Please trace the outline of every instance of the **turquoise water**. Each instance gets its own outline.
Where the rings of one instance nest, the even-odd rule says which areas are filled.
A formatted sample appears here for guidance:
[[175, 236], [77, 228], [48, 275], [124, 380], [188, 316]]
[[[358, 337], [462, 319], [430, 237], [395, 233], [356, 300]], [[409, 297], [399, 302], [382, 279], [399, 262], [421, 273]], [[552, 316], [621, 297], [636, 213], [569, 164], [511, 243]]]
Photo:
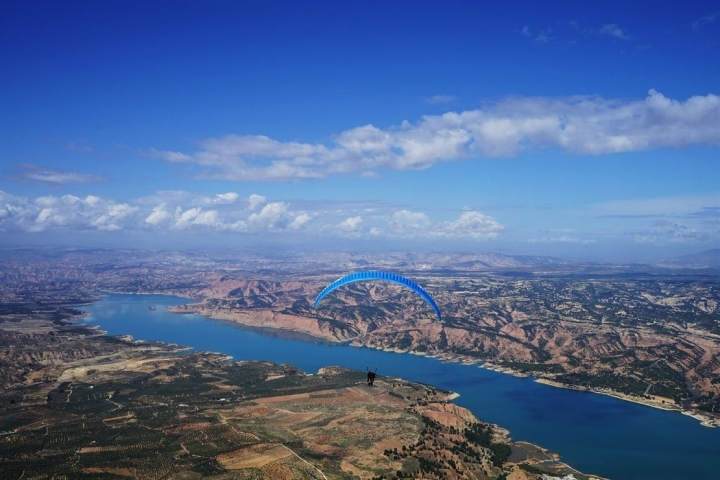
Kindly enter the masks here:
[[278, 363], [290, 363], [307, 372], [316, 372], [321, 366], [336, 365], [357, 369], [378, 368], [378, 375], [392, 375], [458, 392], [461, 396], [454, 402], [469, 409], [480, 419], [497, 424], [510, 430], [513, 439], [535, 443], [561, 455], [562, 460], [581, 471], [616, 479], [720, 479], [720, 429], [703, 427], [694, 419], [678, 413], [663, 411], [600, 395], [545, 386], [528, 379], [518, 378], [473, 366], [444, 362], [424, 357], [287, 338], [271, 333], [262, 333], [208, 320], [198, 315], [180, 315], [164, 312], [165, 307], [186, 303], [181, 298], [157, 295], [130, 295], [110, 294], [93, 304], [82, 308], [91, 314], [85, 321], [99, 326], [111, 335], [128, 334], [137, 339], [163, 341], [231, 355], [237, 360], [271, 360]]

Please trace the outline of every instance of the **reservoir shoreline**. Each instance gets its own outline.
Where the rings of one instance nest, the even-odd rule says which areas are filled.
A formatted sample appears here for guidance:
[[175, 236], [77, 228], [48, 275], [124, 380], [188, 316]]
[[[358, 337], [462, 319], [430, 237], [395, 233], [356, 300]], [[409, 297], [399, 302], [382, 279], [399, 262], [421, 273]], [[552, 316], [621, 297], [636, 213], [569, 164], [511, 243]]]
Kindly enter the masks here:
[[556, 381], [553, 377], [534, 374], [530, 374], [460, 354], [446, 353], [440, 352], [429, 355], [423, 352], [390, 348], [379, 348], [373, 345], [364, 344], [360, 338], [340, 341], [331, 337], [317, 335], [310, 329], [301, 329], [289, 327], [280, 327], [275, 324], [251, 319], [245, 315], [229, 317], [225, 315], [221, 316], [218, 312], [196, 311], [188, 311], [186, 305], [168, 308], [169, 312], [177, 314], [197, 314], [214, 321], [238, 324], [251, 329], [290, 332], [322, 341], [340, 345], [368, 348], [386, 352], [402, 354], [408, 353], [414, 355], [437, 359], [441, 361], [460, 363], [466, 365], [472, 365], [521, 378], [533, 377], [538, 383], [558, 388], [574, 390], [609, 396], [621, 400], [666, 411], [681, 413], [697, 420], [705, 427], [715, 427], [720, 426], [720, 419], [707, 415], [696, 409], [685, 410], [675, 404], [672, 399], [653, 396], [651, 399], [640, 398], [610, 389], [601, 389], [583, 386], [571, 385]]
[[[178, 315], [168, 312], [165, 308], [179, 305], [188, 300], [162, 295], [126, 295], [110, 294], [84, 309], [92, 314], [77, 321], [98, 324], [110, 335], [131, 334], [135, 338], [191, 346], [196, 350], [220, 352], [232, 356], [234, 360], [261, 359], [292, 364], [307, 372], [315, 372], [320, 366], [335, 365], [361, 370], [378, 367], [378, 374], [394, 376], [431, 385], [460, 394], [455, 403], [470, 410], [479, 418], [511, 431], [514, 441], [525, 441], [561, 454], [563, 461], [576, 470], [615, 479], [653, 478], [659, 480], [671, 480], [679, 478], [711, 478], [720, 466], [720, 439], [716, 429], [700, 428], [697, 422], [684, 415], [668, 415], [665, 411], [603, 395], [587, 395], [587, 391], [564, 388], [553, 388], [517, 372], [495, 371], [492, 365], [464, 361], [458, 356], [433, 356], [421, 353], [391, 352], [359, 346], [349, 349], [347, 344], [330, 343], [326, 338], [313, 343], [258, 333], [256, 327], [217, 321], [196, 314]], [[157, 306], [157, 310], [148, 310], [149, 305]]]

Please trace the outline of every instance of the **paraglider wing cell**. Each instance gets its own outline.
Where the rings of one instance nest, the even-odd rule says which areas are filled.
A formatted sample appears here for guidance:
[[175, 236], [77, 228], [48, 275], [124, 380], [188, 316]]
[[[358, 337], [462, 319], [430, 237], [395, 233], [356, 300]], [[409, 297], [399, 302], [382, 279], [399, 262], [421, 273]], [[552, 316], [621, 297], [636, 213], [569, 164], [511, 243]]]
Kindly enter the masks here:
[[411, 289], [423, 298], [434, 310], [439, 320], [441, 320], [441, 314], [439, 309], [432, 297], [416, 283], [402, 276], [393, 273], [377, 271], [366, 271], [364, 272], [358, 272], [347, 275], [336, 280], [323, 289], [314, 301], [313, 308], [316, 309], [320, 301], [328, 294], [334, 290], [347, 284], [360, 281], [381, 280], [399, 284]]

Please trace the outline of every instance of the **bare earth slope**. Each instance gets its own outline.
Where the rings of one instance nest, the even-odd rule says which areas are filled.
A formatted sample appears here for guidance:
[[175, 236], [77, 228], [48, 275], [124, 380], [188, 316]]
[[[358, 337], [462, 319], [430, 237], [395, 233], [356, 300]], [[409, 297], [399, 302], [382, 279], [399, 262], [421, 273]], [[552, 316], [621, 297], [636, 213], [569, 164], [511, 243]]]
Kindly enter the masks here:
[[195, 293], [200, 302], [176, 308], [175, 312], [191, 312], [256, 327], [290, 330], [333, 341], [390, 350], [410, 351], [463, 361], [481, 362], [519, 372], [531, 372], [554, 384], [595, 389], [663, 408], [685, 408], [712, 423], [712, 415], [720, 406], [714, 400], [720, 397], [720, 287], [717, 283], [629, 280], [542, 279], [538, 278], [518, 280], [498, 277], [452, 278], [428, 277], [421, 279], [443, 310], [443, 323], [436, 322], [429, 307], [413, 293], [397, 285], [372, 282], [348, 285], [328, 296], [315, 312], [311, 307], [314, 297], [327, 282], [327, 278], [286, 281], [248, 280], [221, 275], [208, 278], [209, 287]]

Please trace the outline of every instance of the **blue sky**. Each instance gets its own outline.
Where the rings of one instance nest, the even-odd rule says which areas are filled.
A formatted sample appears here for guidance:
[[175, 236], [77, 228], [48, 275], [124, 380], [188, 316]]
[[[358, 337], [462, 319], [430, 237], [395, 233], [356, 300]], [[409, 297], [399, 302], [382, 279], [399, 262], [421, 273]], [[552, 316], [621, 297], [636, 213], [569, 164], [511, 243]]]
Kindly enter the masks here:
[[420, 249], [542, 254], [598, 260], [647, 260], [720, 248], [720, 1], [670, 2], [650, 6], [645, 2], [369, 2], [212, 2], [8, 1], [0, 3], [0, 245], [79, 245], [189, 248], [260, 244], [299, 248]]

